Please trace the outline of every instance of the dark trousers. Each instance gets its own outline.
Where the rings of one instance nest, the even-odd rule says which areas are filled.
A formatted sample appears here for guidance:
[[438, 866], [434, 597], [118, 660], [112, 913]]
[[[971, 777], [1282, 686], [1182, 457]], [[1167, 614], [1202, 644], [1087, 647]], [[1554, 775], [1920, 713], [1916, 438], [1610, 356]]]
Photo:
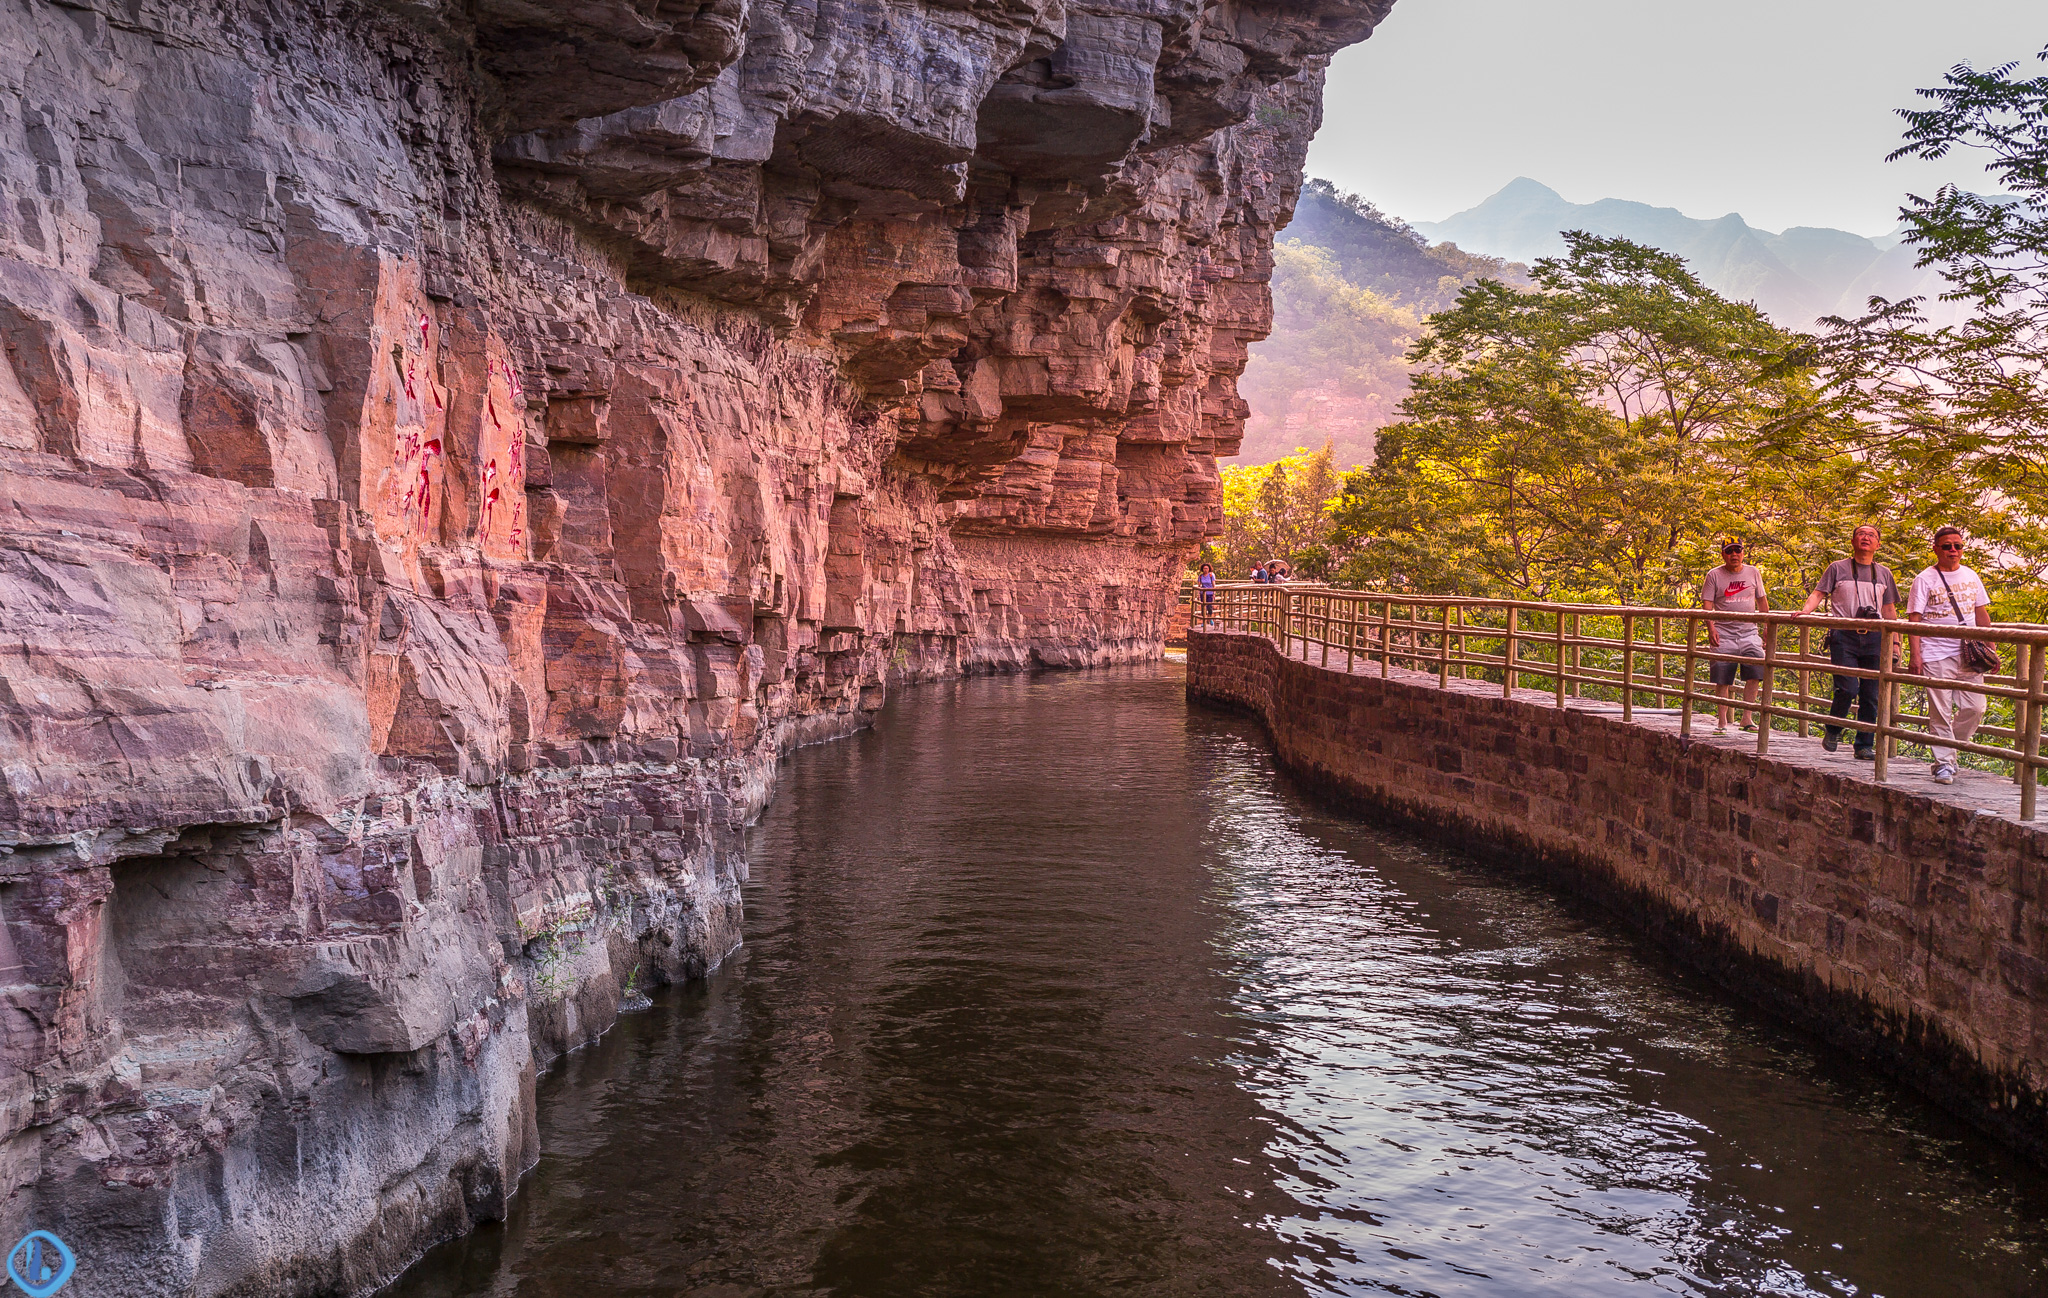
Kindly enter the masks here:
[[[1835, 675], [1831, 715], [1838, 718], [1847, 717], [1852, 701], [1856, 702], [1858, 719], [1866, 723], [1876, 723], [1879, 689], [1877, 679]], [[1832, 664], [1877, 671], [1881, 654], [1874, 648], [1867, 653], [1859, 651], [1860, 646], [1840, 644], [1840, 636], [1829, 648]], [[1875, 738], [1871, 732], [1857, 731], [1854, 744], [1858, 750], [1874, 750]], [[1838, 739], [1842, 727], [1828, 726], [1825, 732], [1829, 739]]]

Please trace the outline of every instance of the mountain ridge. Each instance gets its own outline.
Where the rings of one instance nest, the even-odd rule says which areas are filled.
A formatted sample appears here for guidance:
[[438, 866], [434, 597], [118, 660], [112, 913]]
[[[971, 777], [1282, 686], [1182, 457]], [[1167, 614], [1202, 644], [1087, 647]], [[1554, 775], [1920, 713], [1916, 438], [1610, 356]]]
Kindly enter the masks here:
[[1825, 315], [1861, 315], [1869, 297], [1925, 297], [1934, 323], [1947, 323], [1956, 309], [1934, 300], [1943, 285], [1936, 270], [1915, 268], [1913, 251], [1896, 232], [1874, 238], [1825, 227], [1792, 227], [1777, 233], [1753, 227], [1733, 211], [1715, 218], [1692, 218], [1677, 209], [1610, 197], [1579, 205], [1529, 177], [1518, 177], [1481, 203], [1438, 222], [1412, 222], [1414, 229], [1433, 241], [1454, 243], [1465, 250], [1523, 262], [1564, 253], [1563, 231], [1581, 229], [1603, 236], [1628, 238], [1684, 257], [1704, 283], [1727, 296], [1753, 301], [1782, 326], [1809, 331]]

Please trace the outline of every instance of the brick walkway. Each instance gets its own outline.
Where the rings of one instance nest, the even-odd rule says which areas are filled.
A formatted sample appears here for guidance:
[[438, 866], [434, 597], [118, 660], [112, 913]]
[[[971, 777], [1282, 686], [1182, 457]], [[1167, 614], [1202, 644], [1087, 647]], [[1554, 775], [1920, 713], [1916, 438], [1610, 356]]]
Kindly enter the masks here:
[[[1930, 777], [1931, 766], [1927, 759], [1900, 754], [1890, 759], [1886, 786], [1980, 813], [2019, 822], [2019, 787], [2011, 777], [1961, 767], [1953, 785], [1938, 785]], [[1840, 749], [1831, 755], [1822, 748], [1818, 733], [1803, 738], [1794, 731], [1777, 730], [1771, 735], [1769, 759], [1875, 785], [1873, 763], [1853, 757], [1853, 736], [1845, 732]], [[1754, 754], [1756, 735], [1732, 727], [1726, 736], [1714, 737], [1712, 715], [1696, 713], [1690, 742]], [[1681, 728], [1677, 708], [1663, 714], [1637, 707], [1630, 723], [1674, 734]], [[1592, 712], [1620, 720], [1619, 703], [1567, 697], [1566, 710]], [[1421, 688], [1438, 689], [1438, 674], [1391, 667], [1388, 678]], [[1500, 698], [1499, 683], [1452, 678], [1448, 688], [1454, 692]], [[1513, 697], [1526, 704], [1555, 707], [1553, 691], [1517, 689]], [[1320, 644], [1291, 652], [1293, 659], [1319, 665], [1323, 654]], [[1380, 671], [1378, 660], [1359, 657], [1353, 674], [1377, 676]], [[1327, 670], [1345, 671], [1342, 651], [1332, 649]]]

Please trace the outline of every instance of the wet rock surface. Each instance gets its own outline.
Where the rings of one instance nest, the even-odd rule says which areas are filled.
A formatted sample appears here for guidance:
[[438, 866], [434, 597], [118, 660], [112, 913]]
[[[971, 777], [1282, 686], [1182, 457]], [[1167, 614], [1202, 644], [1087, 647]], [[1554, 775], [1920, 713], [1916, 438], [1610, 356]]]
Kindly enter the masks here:
[[535, 1152], [535, 1069], [607, 1028], [623, 988], [702, 974], [738, 940], [739, 827], [763, 803], [779, 751], [861, 726], [892, 684], [976, 671], [1142, 659], [1157, 654], [1182, 558], [1220, 519], [1214, 453], [1234, 449], [1245, 411], [1233, 381], [1267, 322], [1268, 246], [1290, 211], [1329, 53], [1366, 35], [1391, 0], [939, 4], [913, 0], [592, 2], [7, 0], [0, 7], [0, 662], [1, 1173], [6, 1229], [55, 1228], [83, 1254], [79, 1294], [353, 1294], [373, 1288], [431, 1243], [498, 1214]]

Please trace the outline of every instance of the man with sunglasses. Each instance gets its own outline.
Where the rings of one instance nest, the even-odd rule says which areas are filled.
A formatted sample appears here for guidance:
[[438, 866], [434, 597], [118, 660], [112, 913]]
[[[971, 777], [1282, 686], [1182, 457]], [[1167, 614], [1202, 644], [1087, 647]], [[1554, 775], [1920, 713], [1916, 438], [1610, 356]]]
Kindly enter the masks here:
[[[1970, 669], [1964, 658], [1963, 642], [1959, 638], [1912, 635], [1908, 670], [1928, 678], [1929, 730], [1935, 753], [1931, 779], [1940, 784], [1953, 784], [1957, 766], [1957, 750], [1940, 744], [1941, 739], [1970, 741], [1983, 717], [1986, 702], [1983, 694], [1932, 687], [1933, 680], [1952, 680], [1983, 684], [1983, 672]], [[1988, 595], [1979, 575], [1960, 562], [1966, 544], [1960, 527], [1943, 526], [1934, 535], [1936, 562], [1917, 575], [1909, 591], [1908, 618], [1914, 623], [1992, 626]]]

